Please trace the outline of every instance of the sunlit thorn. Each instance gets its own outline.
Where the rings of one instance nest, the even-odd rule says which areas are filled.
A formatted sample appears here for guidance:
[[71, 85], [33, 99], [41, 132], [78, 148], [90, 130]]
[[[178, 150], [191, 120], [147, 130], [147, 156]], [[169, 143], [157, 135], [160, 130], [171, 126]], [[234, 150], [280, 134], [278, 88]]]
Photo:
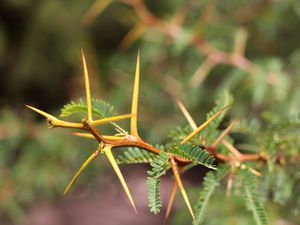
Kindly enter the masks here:
[[84, 53], [82, 49], [81, 50], [82, 58], [84, 73], [85, 86], [86, 92], [87, 109], [88, 111], [88, 120], [91, 121], [92, 121], [92, 106], [91, 97], [90, 84], [89, 75], [87, 67], [87, 65]]
[[180, 143], [183, 144], [189, 141], [190, 140], [197, 134], [205, 128], [213, 121], [222, 113], [226, 110], [227, 107], [225, 107], [222, 109], [206, 121], [190, 134]]
[[91, 125], [96, 126], [109, 123], [118, 121], [128, 119], [133, 117], [135, 115], [131, 114], [126, 114], [122, 115], [116, 116], [104, 118], [103, 119], [95, 120], [90, 123]]
[[99, 150], [96, 150], [82, 165], [80, 168], [76, 173], [72, 179], [69, 183], [64, 191], [63, 196], [65, 196], [68, 192], [74, 183], [84, 170], [89, 164], [93, 159], [99, 155]]
[[[71, 134], [74, 136], [90, 139], [95, 139], [95, 138], [92, 134], [88, 133], [74, 132]], [[113, 141], [120, 141], [126, 139], [123, 137], [114, 136], [106, 135], [101, 136], [106, 140]]]
[[171, 213], [172, 208], [176, 194], [176, 192], [178, 187], [177, 182], [178, 181], [174, 180], [170, 196], [168, 203], [167, 209], [166, 212], [164, 223], [164, 225], [167, 225], [169, 221]]
[[135, 75], [134, 87], [133, 91], [132, 104], [131, 114], [133, 115], [131, 118], [130, 130], [131, 134], [132, 135], [139, 138], [137, 126], [138, 111], [138, 107], [139, 89], [140, 69], [140, 53], [138, 49], [136, 68]]
[[32, 106], [26, 105], [25, 105], [26, 107], [43, 116], [47, 118], [47, 119], [54, 120], [58, 120], [57, 118], [47, 113]]
[[137, 213], [137, 210], [134, 202], [128, 187], [123, 176], [117, 163], [113, 155], [111, 150], [112, 146], [106, 146], [104, 149], [104, 151], [110, 163], [119, 179], [128, 198], [131, 204], [134, 209], [135, 213]]
[[234, 127], [238, 121], [239, 120], [234, 120], [219, 136], [212, 145], [211, 147], [212, 149], [216, 149], [223, 141], [224, 139]]
[[176, 102], [179, 108], [188, 122], [189, 124], [193, 129], [194, 130], [196, 130], [197, 129], [197, 125], [193, 119], [190, 114], [187, 110], [186, 108], [180, 100], [177, 100]]
[[179, 174], [178, 167], [173, 157], [170, 158], [171, 162], [171, 165], [176, 181], [182, 196], [187, 207], [193, 219], [194, 221], [195, 219], [195, 217], [189, 200], [185, 190], [184, 188]]
[[31, 106], [27, 105], [25, 105], [26, 107], [43, 116], [47, 118], [48, 122], [50, 125], [50, 127], [59, 127], [70, 128], [74, 128], [83, 129], [84, 128], [82, 124], [80, 123], [76, 123], [64, 121], [57, 118], [41, 110]]
[[74, 132], [71, 134], [74, 136], [90, 139], [95, 139], [95, 138], [92, 134], [88, 133], [84, 133]]
[[[194, 131], [196, 130], [198, 126], [197, 125], [192, 117], [184, 105], [180, 100], [177, 100], [177, 104], [187, 121]], [[207, 141], [203, 136], [199, 135], [199, 139], [203, 146], [206, 146], [207, 145]]]

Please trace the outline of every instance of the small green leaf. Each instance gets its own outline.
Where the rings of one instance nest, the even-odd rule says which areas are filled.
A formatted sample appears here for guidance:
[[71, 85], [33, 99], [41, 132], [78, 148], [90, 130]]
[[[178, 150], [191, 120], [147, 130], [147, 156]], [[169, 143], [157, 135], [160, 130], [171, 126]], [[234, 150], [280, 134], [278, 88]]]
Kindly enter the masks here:
[[[114, 107], [109, 104], [101, 100], [98, 100], [92, 99], [92, 113], [97, 116], [97, 117], [102, 118], [110, 117], [116, 115], [116, 113], [114, 113]], [[68, 117], [76, 113], [78, 113], [87, 112], [87, 108], [88, 110], [86, 103], [81, 99], [77, 102], [72, 101], [64, 106], [61, 111], [60, 117]]]

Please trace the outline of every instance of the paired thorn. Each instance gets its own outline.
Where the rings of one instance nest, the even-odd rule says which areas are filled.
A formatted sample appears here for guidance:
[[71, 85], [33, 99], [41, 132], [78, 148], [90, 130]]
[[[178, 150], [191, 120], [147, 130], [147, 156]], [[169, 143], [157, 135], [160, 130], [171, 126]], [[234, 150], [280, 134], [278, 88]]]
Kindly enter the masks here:
[[132, 102], [131, 115], [132, 113], [130, 128], [131, 135], [135, 136], [135, 137], [139, 138], [137, 124], [138, 107], [139, 89], [140, 70], [140, 53], [138, 50], [137, 58], [135, 76], [134, 86], [133, 93]]
[[131, 118], [135, 115], [132, 114], [126, 114], [122, 115], [116, 116], [104, 118], [103, 119], [95, 120], [91, 122], [91, 125], [96, 126], [109, 123], [118, 121]]
[[103, 150], [105, 153], [110, 163], [119, 179], [128, 198], [131, 204], [134, 209], [135, 213], [137, 213], [137, 210], [134, 202], [128, 187], [123, 176], [117, 163], [113, 155], [111, 150], [112, 146], [110, 145], [106, 145]]
[[41, 110], [31, 106], [27, 105], [25, 105], [26, 107], [43, 116], [47, 118], [48, 119], [48, 123], [53, 127], [58, 127], [73, 128], [84, 129], [84, 128], [83, 124], [79, 123], [69, 122], [61, 120]]
[[94, 3], [88, 10], [83, 17], [82, 21], [82, 25], [85, 27], [91, 24], [96, 18], [98, 16], [114, 1], [110, 0], [98, 0], [94, 2]]
[[92, 121], [92, 108], [91, 97], [90, 84], [89, 75], [87, 67], [87, 65], [84, 53], [82, 49], [81, 50], [82, 60], [83, 64], [84, 74], [85, 85], [86, 93], [86, 97], [88, 113], [88, 120], [91, 121]]
[[[74, 136], [90, 139], [95, 139], [95, 138], [92, 134], [88, 133], [73, 132], [72, 135]], [[120, 141], [124, 140], [124, 137], [113, 136], [107, 135], [103, 135], [102, 137], [107, 140], [112, 141]]]
[[121, 48], [125, 50], [130, 48], [136, 41], [137, 39], [141, 37], [146, 30], [146, 28], [143, 23], [137, 22], [125, 36], [122, 40], [120, 44]]
[[99, 150], [97, 149], [82, 165], [76, 173], [72, 179], [69, 183], [64, 191], [63, 196], [65, 196], [70, 189], [74, 183], [84, 170], [89, 164], [93, 159], [99, 155]]
[[192, 128], [194, 130], [198, 129], [197, 128], [197, 125], [189, 113], [186, 108], [180, 100], [177, 100], [176, 102], [179, 108], [183, 114], [184, 116], [187, 120], [189, 124]]
[[214, 115], [206, 121], [196, 129], [184, 139], [181, 143], [181, 144], [185, 144], [186, 143], [190, 140], [197, 134], [205, 128], [214, 120], [222, 113], [228, 108], [226, 107], [225, 107], [219, 111]]
[[176, 180], [174, 180], [170, 196], [168, 203], [168, 204], [165, 217], [164, 224], [164, 225], [168, 224], [170, 218], [171, 212], [175, 197], [178, 186]]
[[240, 160], [242, 158], [242, 154], [240, 153], [238, 149], [235, 148], [232, 144], [225, 140], [223, 140], [222, 143], [233, 155], [237, 160]]
[[211, 147], [212, 149], [216, 149], [223, 141], [224, 143], [224, 139], [234, 127], [238, 121], [239, 120], [234, 120], [220, 135], [215, 141], [212, 145]]
[[177, 165], [173, 157], [170, 157], [171, 166], [175, 177], [175, 179], [180, 191], [186, 205], [193, 219], [194, 221], [195, 219], [195, 217], [189, 200], [185, 190], [182, 183], [179, 173], [179, 170]]

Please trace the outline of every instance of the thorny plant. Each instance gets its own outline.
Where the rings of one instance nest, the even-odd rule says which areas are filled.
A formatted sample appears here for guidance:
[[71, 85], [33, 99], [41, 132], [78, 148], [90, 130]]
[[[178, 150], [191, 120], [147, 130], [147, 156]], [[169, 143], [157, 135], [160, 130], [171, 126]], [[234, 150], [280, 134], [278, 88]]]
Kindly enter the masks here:
[[[227, 195], [230, 195], [234, 175], [238, 173], [242, 174], [247, 202], [257, 224], [268, 224], [268, 219], [266, 213], [256, 194], [256, 177], [262, 174], [244, 163], [251, 162], [265, 162], [266, 158], [261, 154], [243, 154], [232, 144], [233, 142], [228, 135], [238, 121], [234, 120], [223, 132], [219, 132], [217, 128], [229, 107], [231, 103], [231, 98], [227, 93], [221, 98], [226, 101], [219, 101], [214, 109], [209, 113], [206, 121], [198, 127], [183, 104], [178, 100], [178, 105], [190, 125], [187, 129], [175, 130], [171, 141], [164, 146], [154, 146], [144, 141], [140, 136], [138, 130], [138, 108], [140, 73], [140, 57], [138, 51], [131, 108], [131, 113], [117, 116], [110, 114], [111, 106], [101, 101], [93, 100], [91, 96], [89, 75], [85, 57], [82, 50], [82, 56], [86, 94], [86, 104], [82, 100], [78, 103], [72, 102], [63, 108], [61, 116], [67, 116], [79, 112], [86, 112], [87, 116], [79, 122], [70, 122], [59, 119], [41, 110], [28, 105], [28, 108], [46, 117], [51, 128], [58, 127], [76, 129], [84, 131], [80, 133], [76, 132], [72, 134], [81, 137], [95, 139], [100, 145], [81, 166], [67, 186], [63, 194], [65, 196], [76, 180], [89, 164], [97, 157], [105, 154], [117, 176], [135, 212], [137, 212], [135, 204], [118, 164], [149, 163], [152, 167], [147, 180], [148, 190], [148, 196], [150, 211], [158, 214], [162, 205], [160, 194], [160, 177], [165, 174], [167, 170], [172, 169], [174, 176], [174, 183], [171, 191], [165, 218], [165, 222], [168, 222], [177, 189], [178, 188], [195, 224], [200, 224], [203, 220], [207, 203], [213, 191], [221, 179], [227, 178]], [[196, 165], [204, 166], [214, 170], [207, 174], [204, 180], [204, 188], [194, 210], [191, 204], [180, 176], [187, 170]], [[115, 135], [104, 135], [101, 130], [102, 124], [111, 124], [117, 132]], [[126, 119], [130, 119], [130, 130], [128, 133], [115, 122]], [[113, 150], [121, 147], [130, 147], [116, 159], [113, 154]], [[217, 172], [212, 172], [217, 169], [214, 163], [215, 159], [225, 166], [218, 166]], [[94, 119], [97, 115], [101, 119]], [[228, 151], [224, 153], [224, 147]]]
[[168, 38], [173, 43], [184, 42], [184, 45], [194, 47], [206, 58], [202, 64], [197, 68], [190, 81], [190, 85], [195, 86], [200, 86], [212, 69], [218, 65], [228, 65], [246, 72], [254, 76], [260, 68], [248, 59], [245, 57], [245, 52], [247, 37], [247, 33], [245, 29], [241, 28], [236, 32], [233, 48], [232, 52], [228, 53], [218, 49], [209, 43], [204, 37], [203, 32], [208, 23], [209, 18], [213, 12], [215, 5], [214, 1], [211, 1], [205, 8], [202, 16], [198, 19], [199, 23], [195, 32], [186, 32], [184, 24], [189, 10], [194, 7], [198, 3], [194, 3], [187, 1], [182, 8], [176, 11], [172, 19], [166, 21], [153, 14], [147, 7], [143, 0], [96, 0], [94, 3], [85, 14], [82, 20], [82, 26], [86, 27], [95, 21], [96, 17], [100, 15], [110, 4], [118, 2], [132, 7], [137, 17], [136, 22], [123, 39], [120, 44], [121, 49], [128, 49], [149, 30], [152, 30], [161, 34]]

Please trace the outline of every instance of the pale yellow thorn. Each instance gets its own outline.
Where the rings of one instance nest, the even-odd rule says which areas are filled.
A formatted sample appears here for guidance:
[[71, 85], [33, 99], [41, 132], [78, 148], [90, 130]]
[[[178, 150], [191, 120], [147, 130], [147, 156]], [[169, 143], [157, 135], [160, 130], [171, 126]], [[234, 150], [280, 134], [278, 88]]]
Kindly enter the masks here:
[[88, 10], [83, 17], [82, 22], [82, 24], [84, 27], [87, 26], [93, 22], [97, 17], [98, 16], [112, 3], [112, 0], [96, 0], [94, 3]]
[[223, 140], [222, 143], [236, 158], [237, 159], [239, 160], [242, 156], [242, 155], [232, 144], [225, 140]]
[[43, 116], [47, 118], [48, 120], [48, 122], [51, 126], [56, 127], [74, 128], [83, 129], [83, 124], [79, 123], [76, 123], [64, 121], [57, 118], [41, 110], [31, 106], [27, 105], [25, 105], [26, 107]]
[[90, 139], [95, 139], [95, 138], [92, 134], [88, 133], [73, 132], [72, 135], [74, 136]]
[[137, 22], [126, 35], [122, 40], [120, 44], [121, 48], [124, 49], [128, 49], [140, 36], [144, 33], [146, 28], [142, 23], [138, 22]]
[[233, 50], [233, 54], [234, 54], [238, 55], [243, 56], [245, 52], [245, 50], [247, 39], [248, 34], [247, 33], [246, 29], [242, 28], [239, 28], [235, 34], [234, 46]]
[[[92, 134], [88, 133], [83, 133], [75, 132], [71, 134], [78, 137], [81, 137], [91, 139], [95, 139], [95, 138]], [[115, 141], [119, 141], [124, 140], [124, 137], [112, 136], [106, 135], [101, 136], [106, 140]]]
[[173, 157], [170, 158], [171, 162], [171, 165], [176, 181], [183, 198], [188, 209], [193, 219], [194, 221], [195, 219], [195, 217], [190, 203], [187, 195], [182, 183], [179, 173], [177, 165]]
[[214, 115], [201, 125], [195, 130], [184, 139], [181, 143], [182, 144], [183, 144], [189, 141], [190, 140], [197, 134], [205, 128], [214, 120], [222, 113], [225, 111], [226, 107], [222, 109]]
[[201, 85], [207, 76], [210, 72], [216, 65], [217, 64], [208, 57], [198, 68], [192, 77], [190, 81], [190, 85], [194, 87], [199, 86]]
[[120, 170], [118, 164], [117, 164], [115, 159], [113, 155], [111, 150], [112, 146], [106, 146], [104, 149], [104, 151], [110, 163], [119, 179], [128, 198], [130, 202], [134, 209], [135, 213], [137, 213], [137, 210], [130, 192], [128, 187]]
[[252, 168], [247, 169], [249, 170], [249, 172], [256, 176], [260, 176], [259, 177], [263, 175], [258, 171]]
[[178, 186], [176, 181], [175, 179], [172, 187], [171, 194], [169, 199], [167, 208], [164, 222], [164, 225], [168, 224], [169, 219], [171, 214], [172, 207], [174, 202], [175, 197]]
[[72, 179], [69, 183], [64, 191], [63, 196], [65, 196], [71, 187], [77, 179], [88, 165], [95, 157], [99, 155], [99, 150], [96, 150], [82, 165], [78, 171], [76, 173]]
[[88, 111], [88, 120], [91, 121], [92, 121], [92, 103], [91, 98], [90, 83], [89, 76], [88, 72], [87, 65], [84, 53], [82, 49], [81, 50], [82, 58], [84, 73], [85, 86], [86, 92], [87, 109]]
[[194, 130], [198, 129], [197, 128], [197, 125], [189, 113], [186, 108], [180, 100], [175, 101], [177, 102], [177, 104], [184, 116], [187, 120], [189, 124], [193, 129]]
[[137, 59], [136, 68], [134, 85], [132, 101], [132, 105], [131, 114], [133, 115], [131, 118], [131, 123], [130, 127], [131, 131], [131, 135], [136, 136], [134, 137], [139, 137], [138, 133], [137, 124], [138, 101], [139, 95], [139, 88], [140, 70], [140, 53], [138, 50]]
[[[177, 104], [184, 116], [187, 120], [189, 124], [192, 128], [194, 130], [196, 130], [198, 126], [197, 125], [184, 105], [181, 101], [177, 100]], [[199, 135], [199, 139], [202, 144], [202, 145], [206, 146], [207, 144], [207, 142], [203, 136]]]
[[231, 172], [228, 177], [226, 191], [226, 197], [230, 197], [233, 183], [234, 172]]
[[234, 127], [238, 121], [239, 120], [234, 120], [219, 136], [212, 145], [211, 148], [216, 149], [221, 143], [222, 141], [223, 143], [224, 139], [228, 134]]
[[125, 114], [123, 115], [122, 115], [110, 117], [105, 118], [97, 120], [92, 121], [90, 124], [94, 126], [105, 124], [112, 122], [118, 121], [131, 118], [135, 115], [129, 114]]
[[43, 111], [32, 106], [26, 105], [25, 105], [26, 107], [32, 110], [45, 117], [48, 119], [55, 121], [53, 120], [59, 121], [57, 120], [60, 120], [55, 117]]

